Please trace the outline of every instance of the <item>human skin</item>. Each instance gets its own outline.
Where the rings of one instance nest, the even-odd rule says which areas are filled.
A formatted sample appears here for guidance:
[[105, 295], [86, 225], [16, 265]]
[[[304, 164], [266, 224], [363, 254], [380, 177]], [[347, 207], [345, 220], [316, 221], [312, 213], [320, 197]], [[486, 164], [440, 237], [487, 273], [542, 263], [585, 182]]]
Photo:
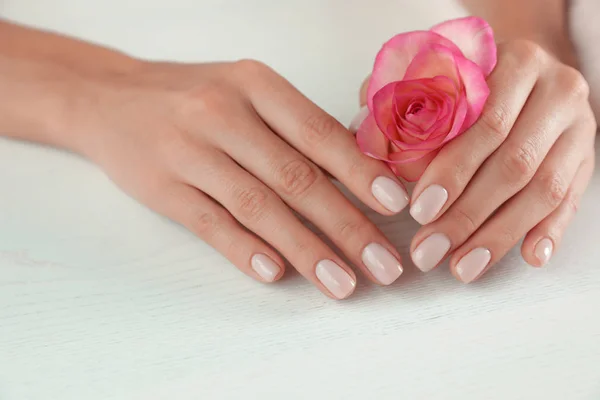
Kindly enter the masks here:
[[[576, 67], [577, 61], [567, 31], [566, 2], [557, 0], [462, 0], [472, 14], [486, 19], [494, 29], [498, 44], [498, 64], [487, 80], [491, 93], [479, 121], [469, 130], [445, 146], [424, 172], [414, 189], [411, 200], [411, 215], [424, 226], [416, 234], [411, 245], [411, 256], [417, 267], [426, 272], [440, 265], [443, 260], [450, 256], [450, 269], [458, 280], [468, 283], [478, 279], [524, 237], [521, 250], [523, 258], [530, 264], [538, 267], [546, 264], [556, 250], [588, 184], [594, 168], [594, 146], [596, 123], [589, 102], [589, 87]], [[368, 78], [361, 89], [361, 104], [365, 104]]]
[[152, 209], [183, 225], [224, 255], [244, 273], [262, 282], [274, 282], [283, 275], [286, 260], [325, 294], [336, 299], [346, 298], [354, 291], [357, 278], [355, 272], [322, 240], [299, 220], [294, 212], [301, 215], [321, 230], [368, 279], [383, 285], [392, 284], [402, 273], [399, 253], [378, 228], [341, 193], [328, 177], [335, 177], [368, 206], [384, 215], [394, 215], [408, 205], [409, 199], [402, 184], [385, 165], [362, 154], [347, 130], [267, 66], [251, 60], [228, 63], [184, 64], [138, 60], [116, 51], [62, 36], [2, 22], [0, 28], [0, 93], [11, 93], [0, 101], [0, 132], [12, 138], [34, 141], [70, 150], [95, 162], [127, 193]]

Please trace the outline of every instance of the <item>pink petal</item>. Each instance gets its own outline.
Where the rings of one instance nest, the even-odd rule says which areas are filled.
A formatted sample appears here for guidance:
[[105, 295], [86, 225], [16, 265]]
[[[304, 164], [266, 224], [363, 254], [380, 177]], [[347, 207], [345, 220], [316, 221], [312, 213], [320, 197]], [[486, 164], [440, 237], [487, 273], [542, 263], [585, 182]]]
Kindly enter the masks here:
[[363, 153], [373, 158], [381, 160], [388, 160], [389, 145], [389, 141], [379, 129], [373, 116], [369, 115], [363, 122], [359, 128], [356, 135], [357, 144]]
[[383, 87], [374, 95], [373, 99], [372, 114], [380, 130], [385, 132], [390, 124], [395, 124], [394, 117], [394, 101], [395, 87], [398, 82], [392, 82]]
[[474, 63], [467, 59], [460, 57], [456, 57], [458, 69], [463, 82], [468, 108], [465, 120], [462, 129], [463, 131], [472, 126], [474, 122], [478, 119], [482, 111], [486, 101], [490, 94], [490, 90], [481, 69]]
[[486, 21], [477, 17], [467, 17], [444, 22], [433, 27], [431, 31], [439, 34], [450, 40], [458, 46], [466, 58], [472, 61], [482, 69], [483, 74], [487, 77], [495, 67], [497, 60], [497, 51], [492, 29]]
[[456, 86], [460, 86], [460, 78], [455, 59], [462, 56], [443, 46], [433, 44], [424, 47], [415, 56], [409, 65], [404, 76], [404, 80], [411, 80], [433, 78], [441, 76], [451, 80]]
[[407, 120], [419, 127], [421, 131], [425, 131], [431, 127], [437, 120], [439, 112], [438, 110], [429, 110], [424, 108], [420, 112], [412, 114], [408, 114], [406, 117]]
[[456, 105], [456, 108], [453, 121], [452, 122], [452, 126], [449, 133], [444, 137], [442, 144], [446, 143], [465, 131], [463, 128], [465, 120], [467, 115], [468, 109], [468, 105], [466, 99], [460, 98]]
[[373, 97], [379, 90], [390, 82], [399, 81], [404, 77], [406, 70], [414, 57], [425, 46], [436, 44], [444, 46], [457, 54], [461, 54], [460, 49], [451, 41], [436, 33], [428, 31], [415, 31], [397, 35], [384, 44], [382, 48], [377, 55], [375, 61], [372, 74], [367, 91], [367, 103], [370, 110], [372, 110], [372, 101]]

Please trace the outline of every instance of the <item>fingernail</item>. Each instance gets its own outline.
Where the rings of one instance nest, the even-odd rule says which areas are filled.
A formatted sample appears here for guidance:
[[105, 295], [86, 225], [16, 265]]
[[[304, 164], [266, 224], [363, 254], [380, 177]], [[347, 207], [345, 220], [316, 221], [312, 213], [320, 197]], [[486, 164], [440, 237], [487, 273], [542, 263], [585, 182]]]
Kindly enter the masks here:
[[251, 265], [253, 270], [267, 282], [273, 282], [281, 270], [279, 266], [269, 257], [263, 254], [255, 254], [251, 260]]
[[553, 251], [553, 242], [548, 238], [544, 238], [538, 242], [535, 247], [534, 251], [535, 255], [541, 263], [542, 266], [546, 264], [550, 259], [552, 255]]
[[373, 196], [387, 209], [392, 212], [397, 213], [406, 207], [410, 200], [405, 190], [401, 187], [399, 183], [388, 177], [380, 176], [374, 180], [371, 187]]
[[424, 225], [432, 221], [442, 208], [448, 199], [448, 193], [445, 188], [436, 184], [430, 186], [425, 189], [410, 208], [410, 213], [414, 219], [422, 225]]
[[316, 267], [316, 276], [325, 287], [338, 299], [343, 299], [349, 296], [353, 292], [356, 285], [355, 281], [346, 271], [333, 261], [329, 260], [321, 260]]
[[360, 126], [364, 120], [365, 120], [369, 113], [369, 110], [367, 106], [363, 106], [357, 114], [352, 120], [349, 126], [349, 128], [350, 132], [355, 133], [357, 132], [360, 127]]
[[363, 249], [362, 257], [362, 261], [376, 279], [381, 283], [385, 285], [388, 285], [392, 283], [402, 274], [403, 270], [402, 266], [396, 257], [384, 247], [376, 243], [371, 243]]
[[469, 283], [478, 277], [487, 266], [491, 259], [491, 252], [485, 248], [476, 248], [467, 253], [458, 263], [456, 267], [456, 272], [462, 282]]
[[439, 233], [434, 233], [428, 237], [422, 242], [419, 245], [413, 252], [411, 256], [414, 263], [422, 272], [429, 272], [442, 261], [442, 260], [447, 253], [451, 246], [451, 242], [446, 235]]

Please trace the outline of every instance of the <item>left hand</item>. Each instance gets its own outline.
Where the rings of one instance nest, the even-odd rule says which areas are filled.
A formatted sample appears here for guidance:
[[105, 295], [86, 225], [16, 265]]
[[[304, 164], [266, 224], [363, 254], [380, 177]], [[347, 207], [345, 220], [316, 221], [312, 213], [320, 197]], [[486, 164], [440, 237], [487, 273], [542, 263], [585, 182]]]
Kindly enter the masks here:
[[488, 80], [491, 93], [480, 118], [472, 128], [446, 145], [429, 165], [418, 182], [412, 194], [411, 215], [423, 226], [412, 240], [411, 255], [416, 266], [426, 272], [436, 267], [451, 253], [450, 268], [457, 279], [466, 283], [476, 280], [525, 236], [521, 251], [525, 261], [534, 266], [541, 266], [547, 262], [559, 245], [565, 229], [577, 208], [580, 197], [586, 189], [594, 168], [594, 146], [596, 123], [588, 99], [588, 85], [578, 71], [562, 63], [533, 41], [515, 40], [498, 45], [498, 64]]

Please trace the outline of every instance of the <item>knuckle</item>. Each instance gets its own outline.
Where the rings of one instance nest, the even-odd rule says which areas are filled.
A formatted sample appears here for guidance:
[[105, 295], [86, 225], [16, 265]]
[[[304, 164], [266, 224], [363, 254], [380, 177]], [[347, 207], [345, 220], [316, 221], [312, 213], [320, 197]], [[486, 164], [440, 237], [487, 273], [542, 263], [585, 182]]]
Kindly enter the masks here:
[[536, 153], [534, 147], [527, 143], [519, 146], [516, 146], [507, 152], [502, 159], [503, 172], [506, 180], [510, 182], [524, 183], [530, 180], [536, 169]]
[[571, 194], [572, 195], [567, 195], [565, 199], [564, 199], [566, 207], [574, 214], [578, 213], [580, 200], [578, 196]]
[[524, 39], [519, 39], [510, 42], [508, 45], [506, 50], [510, 52], [520, 66], [529, 67], [536, 67], [546, 55], [545, 50], [538, 44], [533, 41]]
[[541, 195], [544, 202], [546, 204], [553, 209], [557, 207], [562, 202], [566, 195], [567, 189], [567, 185], [565, 180], [559, 173], [555, 172], [550, 174], [544, 175], [539, 178], [539, 182]]
[[495, 143], [501, 143], [508, 135], [512, 126], [509, 107], [504, 102], [496, 102], [498, 103], [486, 107], [480, 118], [480, 124], [482, 124], [486, 134], [491, 135]]
[[251, 59], [242, 59], [237, 61], [233, 65], [234, 69], [237, 73], [245, 76], [254, 77], [258, 75], [262, 75], [271, 71], [271, 69], [265, 64], [257, 60]]
[[350, 156], [351, 159], [349, 160], [347, 168], [345, 168], [344, 174], [351, 179], [355, 180], [368, 175], [370, 170], [371, 166], [379, 162], [379, 161], [368, 157], [364, 157], [360, 154], [355, 157]]
[[367, 232], [366, 225], [360, 221], [352, 220], [340, 220], [336, 225], [335, 230], [337, 233], [339, 239], [344, 243], [355, 243], [357, 238], [361, 237], [361, 232]]
[[214, 236], [215, 232], [221, 224], [219, 222], [219, 218], [213, 213], [204, 211], [200, 211], [195, 214], [192, 217], [190, 224], [193, 232], [200, 237], [205, 238]]
[[280, 174], [280, 184], [284, 193], [289, 196], [296, 197], [306, 192], [318, 180], [319, 174], [316, 170], [316, 168], [310, 165], [308, 161], [304, 160], [293, 160], [282, 167]]
[[268, 198], [268, 194], [266, 190], [262, 188], [251, 188], [249, 189], [244, 189], [239, 191], [236, 196], [237, 204], [237, 210], [240, 217], [247, 221], [257, 221], [262, 219], [265, 215]]
[[337, 127], [337, 121], [330, 116], [323, 113], [324, 114], [311, 115], [304, 121], [302, 131], [303, 138], [306, 144], [310, 146], [316, 146], [324, 143], [327, 139], [333, 135]]
[[450, 212], [448, 214], [452, 227], [456, 229], [457, 232], [460, 232], [467, 237], [476, 230], [479, 224], [476, 223], [475, 218], [471, 214], [460, 207], [452, 207]]
[[567, 66], [563, 66], [558, 73], [558, 76], [556, 80], [560, 85], [559, 89], [562, 94], [566, 94], [568, 98], [581, 99], [587, 99], [589, 95], [590, 89], [588, 83], [580, 72], [574, 68]]
[[520, 240], [520, 238], [516, 232], [512, 229], [505, 228], [505, 229], [498, 233], [497, 239], [498, 237], [498, 242], [502, 247], [506, 248], [510, 248], [515, 245], [514, 244]]

